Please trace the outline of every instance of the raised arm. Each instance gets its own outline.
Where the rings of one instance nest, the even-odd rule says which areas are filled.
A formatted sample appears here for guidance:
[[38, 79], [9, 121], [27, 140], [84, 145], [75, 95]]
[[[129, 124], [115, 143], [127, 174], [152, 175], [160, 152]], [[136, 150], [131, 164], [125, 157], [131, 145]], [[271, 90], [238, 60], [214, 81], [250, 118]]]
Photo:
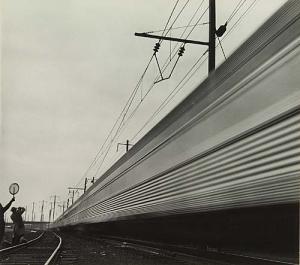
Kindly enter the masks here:
[[6, 212], [10, 207], [13, 201], [14, 203], [15, 199], [14, 197], [13, 197], [8, 204], [4, 207], [3, 208], [3, 212]]

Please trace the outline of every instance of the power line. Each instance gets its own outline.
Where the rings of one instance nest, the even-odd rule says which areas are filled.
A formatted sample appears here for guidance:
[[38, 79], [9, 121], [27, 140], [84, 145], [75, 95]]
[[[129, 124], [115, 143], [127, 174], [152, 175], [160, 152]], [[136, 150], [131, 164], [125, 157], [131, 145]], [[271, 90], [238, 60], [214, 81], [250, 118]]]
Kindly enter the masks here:
[[[192, 25], [181, 26], [177, 27], [173, 27], [168, 29], [169, 31], [174, 30], [186, 28], [197, 26], [201, 26], [209, 24], [209, 22], [203, 22], [205, 23], [201, 23]], [[158, 33], [163, 31], [165, 30], [156, 30], [154, 31], [149, 31], [144, 33]]]
[[[162, 71], [163, 73], [170, 64], [173, 59], [174, 59], [176, 55], [179, 50], [179, 47], [177, 50], [177, 46], [180, 44], [178, 43], [177, 42], [172, 51], [172, 55], [173, 54], [170, 60], [166, 60], [164, 64], [163, 63]], [[204, 0], [203, 0], [198, 7], [192, 16], [188, 23], [188, 27], [189, 26], [200, 9], [202, 7]], [[201, 14], [200, 19], [198, 19], [196, 23], [191, 30], [187, 35], [185, 38], [186, 39], [187, 39], [195, 28], [196, 24], [200, 22], [201, 18], [204, 16], [208, 9], [208, 6], [205, 11]], [[181, 39], [185, 33], [186, 32], [188, 28], [186, 27], [184, 31], [182, 33], [180, 37]], [[159, 76], [158, 76], [155, 81], [155, 82], [158, 80]]]
[[227, 59], [222, 45], [219, 37], [217, 35], [217, 38], [219, 42], [219, 44], [220, 46], [225, 59], [226, 60]]
[[[142, 130], [156, 117], [159, 113], [174, 97], [182, 88], [183, 86], [179, 89], [176, 92], [173, 96], [171, 96], [183, 80], [183, 78], [178, 85], [174, 88], [169, 95], [146, 122], [142, 127], [131, 139], [132, 142]], [[224, 37], [223, 39], [229, 35], [234, 29], [241, 20], [252, 7], [253, 7], [257, 0], [254, 0], [251, 4], [230, 29]], [[243, 1], [243, 3], [238, 7], [240, 8], [235, 8], [236, 12], [232, 12], [231, 18], [230, 19], [234, 18], [233, 17], [238, 11], [244, 3], [246, 1]], [[220, 40], [218, 37], [219, 43], [216, 47], [220, 46], [222, 50], [222, 51], [225, 58], [226, 60], [226, 56]], [[208, 58], [206, 58], [193, 73], [189, 78], [187, 81], [191, 80], [190, 79], [194, 74], [201, 66], [205, 61]], [[198, 61], [193, 65], [193, 69], [197, 63], [198, 63], [200, 59], [202, 59], [204, 55], [207, 51], [198, 59]], [[242, 1], [240, 1], [238, 5], [239, 5]], [[183, 83], [186, 84], [187, 82]]]
[[[148, 120], [144, 124], [140, 130], [131, 138], [131, 141], [133, 141], [142, 130], [156, 117], [159, 113], [170, 101], [177, 93], [173, 96], [172, 95], [176, 90], [179, 91], [178, 88], [186, 78], [192, 71], [200, 61], [205, 55], [208, 51], [207, 49], [197, 60], [194, 64], [181, 80], [177, 85], [171, 92], [168, 96], [161, 104]], [[187, 81], [189, 81], [192, 76], [194, 75], [195, 71], [194, 71]], [[185, 81], [184, 86], [186, 83]], [[182, 85], [181, 89], [183, 87]], [[200, 67], [202, 64], [201, 62], [201, 64]], [[197, 70], [199, 69], [198, 67]], [[168, 102], [166, 101], [169, 100]]]
[[251, 8], [253, 8], [255, 4], [257, 1], [258, 0], [254, 0], [248, 7], [244, 12], [233, 25], [230, 29], [225, 35], [222, 40], [226, 39], [226, 38], [234, 29], [241, 21], [244, 16], [249, 12]]
[[[126, 111], [122, 116], [123, 116], [122, 120], [120, 123], [118, 128], [107, 149], [101, 162], [96, 171], [96, 174], [94, 175], [97, 175], [107, 156], [113, 143], [118, 135], [123, 126], [123, 124], [125, 124], [130, 120], [137, 110], [141, 104], [143, 100], [149, 93], [153, 87], [153, 84], [138, 104], [138, 106], [133, 110], [128, 119], [124, 121], [125, 118], [129, 110], [134, 97], [132, 97], [132, 99]], [[170, 28], [172, 28], [172, 27], [180, 15], [186, 7], [190, 0], [188, 0], [184, 5], [180, 11], [177, 15], [172, 24]], [[165, 30], [174, 11], [177, 4], [178, 3], [176, 3], [173, 9], [165, 27]], [[196, 11], [194, 15], [196, 14], [202, 5], [204, 1], [205, 0], [203, 0], [200, 5], [198, 9]], [[203, 13], [203, 14], [200, 19], [199, 18], [196, 24], [197, 24], [203, 16], [204, 14], [207, 10]], [[196, 25], [194, 25], [190, 33], [189, 34], [193, 31]], [[189, 23], [189, 25], [194, 17], [195, 16], [193, 16]], [[164, 34], [167, 35], [170, 29]], [[155, 52], [152, 57], [152, 59], [155, 54]], [[186, 31], [185, 29], [184, 33]], [[166, 68], [163, 70], [164, 71]]]
[[[123, 123], [128, 124], [129, 120], [133, 117], [140, 106], [142, 102], [141, 100], [131, 113], [127, 120]], [[159, 74], [154, 81], [151, 86], [147, 91], [143, 98], [144, 99], [150, 92], [153, 88], [159, 77]], [[201, 7], [204, 1], [204, 0], [200, 3], [200, 4], [196, 11], [194, 13], [192, 17], [189, 22], [189, 24], [190, 24]], [[207, 11], [208, 10], [208, 6], [201, 15], [199, 19], [198, 18], [196, 25], [201, 20]], [[166, 60], [164, 67], [162, 71], [163, 72], [164, 72], [169, 64], [168, 60]], [[191, 30], [186, 37], [186, 38], [191, 34], [195, 27], [195, 24], [194, 26]], [[183, 36], [186, 31], [186, 30], [182, 33], [181, 37]], [[174, 58], [176, 54], [174, 52], [172, 59]], [[176, 47], [172, 50], [174, 51], [176, 48]], [[125, 124], [124, 128], [126, 126]]]
[[[130, 108], [131, 104], [133, 100], [132, 100], [127, 109], [125, 115], [123, 115], [123, 117], [122, 121], [119, 126], [115, 135], [111, 141], [110, 145], [105, 154], [105, 158], [106, 157], [108, 153], [111, 146], [118, 134], [124, 126], [122, 125], [127, 123], [134, 115], [141, 104], [143, 100], [149, 93], [152, 89], [154, 85], [152, 85], [141, 99], [139, 103], [132, 112], [126, 121], [125, 118]], [[242, 0], [237, 4], [237, 5], [234, 10], [230, 16], [228, 20], [229, 21], [234, 17], [243, 5], [245, 2], [245, 0], [242, 3]], [[254, 4], [255, 0], [242, 15], [230, 30], [230, 33], [238, 23]], [[186, 2], [186, 3], [179, 13], [175, 19], [172, 24], [173, 25], [186, 6], [189, 1]], [[226, 56], [220, 40], [219, 39], [219, 44], [221, 47], [224, 56], [226, 59]], [[193, 30], [198, 24], [198, 23], [194, 24], [192, 29], [186, 38], [190, 35]], [[169, 64], [170, 63], [166, 63], [168, 64], [163, 66], [163, 72], [164, 72]], [[202, 15], [198, 21], [203, 17], [208, 8], [207, 8]], [[164, 30], [163, 30], [164, 32], [170, 19], [171, 15], [170, 16]], [[196, 14], [200, 7], [199, 7], [195, 13], [194, 15]], [[165, 33], [167, 34], [171, 28], [169, 28], [169, 30]], [[176, 50], [176, 46], [173, 50], [173, 51]], [[172, 60], [175, 56], [175, 53], [172, 58]], [[99, 171], [99, 167], [98, 166], [97, 172]], [[189, 25], [185, 27], [187, 28], [186, 29], [190, 26]], [[224, 37], [228, 35], [229, 31]], [[174, 8], [173, 7], [172, 14], [174, 10]], [[104, 161], [102, 161], [101, 165], [102, 165]], [[204, 1], [199, 5], [201, 6], [203, 2]], [[190, 21], [195, 17], [193, 16], [191, 20]], [[183, 34], [182, 35], [184, 34], [186, 30], [185, 30]]]
[[169, 32], [169, 31], [173, 26], [177, 20], [180, 15], [181, 15], [183, 11], [186, 7], [190, 0], [187, 0], [186, 2], [180, 11], [175, 18], [170, 27], [170, 29], [168, 29], [164, 35], [165, 37]]
[[[170, 20], [172, 16], [179, 1], [180, 0], [177, 0], [174, 6], [168, 19], [164, 29], [162, 33], [162, 37], [164, 35], [164, 31], [165, 31]], [[161, 39], [160, 41], [162, 41]]]
[[101, 146], [97, 153], [92, 162], [88, 168], [85, 172], [83, 176], [76, 185], [77, 186], [79, 185], [82, 180], [86, 178], [87, 175], [91, 168], [95, 165], [99, 158], [103, 153], [103, 151], [102, 153], [104, 147], [107, 143], [109, 138], [110, 138], [118, 123], [122, 116], [123, 116], [123, 118], [121, 122], [123, 121], [125, 116], [124, 117], [123, 113], [126, 115], [130, 107], [135, 96], [142, 81], [151, 63], [154, 56], [152, 55], [148, 63], [139, 80], [137, 84], [133, 90], [129, 98], [126, 103], [121, 112], [110, 131], [104, 142]]
[[[107, 150], [104, 155], [104, 159], [101, 163], [100, 165], [102, 165], [110, 149], [112, 144], [117, 136], [123, 124], [123, 122], [129, 110], [131, 105], [145, 74], [153, 58], [154, 54], [153, 54], [145, 70], [137, 84], [125, 106], [117, 119], [115, 123], [104, 142], [90, 165], [79, 182], [77, 183], [80, 183], [87, 175], [90, 170], [95, 164], [99, 159], [99, 157], [105, 152], [102, 152], [105, 145], [113, 132], [121, 117], [122, 117], [122, 119], [116, 132], [109, 144]], [[187, 0], [186, 2], [172, 23], [171, 27], [172, 27], [182, 13], [183, 11], [186, 7], [190, 0]], [[174, 12], [179, 0], [177, 0], [168, 19], [164, 29], [163, 32], [165, 31]], [[169, 28], [165, 34], [169, 34], [168, 33], [170, 29]], [[96, 171], [96, 175], [99, 170], [99, 166]], [[161, 39], [160, 42], [162, 41]]]
[[240, 0], [230, 15], [227, 20], [227, 23], [231, 22], [230, 21], [237, 13], [244, 4], [246, 1], [247, 0]]
[[[176, 55], [179, 51], [185, 45], [181, 45], [177, 50], [178, 43], [177, 42], [173, 49], [170, 56], [165, 62], [162, 67], [162, 71], [160, 71], [160, 75], [157, 76], [153, 84], [149, 90], [151, 90], [153, 87], [155, 83], [159, 82], [159, 79], [166, 70], [167, 68], [175, 57]], [[208, 10], [208, 6], [201, 15], [199, 19], [198, 19], [196, 23], [190, 31], [185, 38], [185, 40], [188, 38], [195, 28], [207, 11]], [[202, 0], [198, 7], [192, 16], [188, 23], [188, 26], [191, 24], [194, 18], [202, 6], [204, 2], [204, 0]], [[188, 28], [187, 26], [184, 31], [182, 33], [180, 37], [181, 39], [187, 30]], [[178, 60], [178, 57], [177, 60], [171, 71], [171, 75], [172, 73], [176, 64]], [[170, 74], [168, 78], [162, 78], [162, 80], [167, 79], [170, 77]]]

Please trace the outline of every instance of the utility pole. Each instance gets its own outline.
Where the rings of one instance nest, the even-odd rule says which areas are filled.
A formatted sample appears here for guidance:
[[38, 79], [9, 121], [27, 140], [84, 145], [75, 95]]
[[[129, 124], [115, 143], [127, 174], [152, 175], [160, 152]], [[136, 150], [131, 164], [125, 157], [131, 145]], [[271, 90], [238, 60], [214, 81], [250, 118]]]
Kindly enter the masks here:
[[42, 201], [41, 212], [41, 216], [40, 221], [43, 222], [44, 220], [44, 212], [43, 214], [44, 206], [44, 200]]
[[33, 202], [32, 215], [31, 221], [33, 222], [35, 218], [34, 214], [35, 215], [34, 213], [34, 209], [35, 203]]
[[64, 215], [65, 207], [65, 202], [64, 200], [62, 205], [63, 209], [63, 213]]
[[27, 204], [25, 207], [25, 218], [24, 218], [26, 222], [27, 220]]
[[88, 179], [86, 176], [84, 186], [84, 194], [86, 192]]
[[[215, 70], [215, 44], [216, 22], [216, 13], [215, 0], [209, 0], [209, 42], [198, 41], [171, 37], [155, 35], [147, 33], [135, 33], [135, 36], [141, 37], [152, 38], [162, 40], [166, 40], [178, 42], [183, 42], [181, 43], [188, 44], [186, 43], [192, 44], [203, 45], [208, 46], [208, 69], [209, 73], [210, 73]], [[161, 44], [157, 43], [158, 45], [154, 51], [157, 52], [160, 45]]]
[[85, 179], [85, 187], [83, 188], [72, 187], [68, 187], [69, 190], [69, 194], [72, 189], [72, 205], [74, 203], [75, 189], [76, 191], [81, 190], [85, 192], [87, 179]]
[[117, 146], [117, 152], [118, 150], [119, 145], [125, 145], [126, 147], [126, 152], [130, 151], [129, 150], [129, 146], [133, 146], [133, 144], [130, 144], [128, 139], [127, 141], [126, 139], [126, 143], [118, 143]]
[[215, 40], [216, 22], [216, 15], [215, 0], [209, 0], [209, 47], [208, 66], [208, 71], [211, 72], [215, 70]]
[[49, 224], [51, 222], [52, 210], [52, 202], [50, 202], [50, 206], [49, 215]]
[[53, 209], [52, 213], [53, 215], [52, 219], [54, 222], [55, 216], [55, 212], [56, 204], [56, 200], [57, 196], [55, 195], [51, 197], [54, 197], [53, 205]]

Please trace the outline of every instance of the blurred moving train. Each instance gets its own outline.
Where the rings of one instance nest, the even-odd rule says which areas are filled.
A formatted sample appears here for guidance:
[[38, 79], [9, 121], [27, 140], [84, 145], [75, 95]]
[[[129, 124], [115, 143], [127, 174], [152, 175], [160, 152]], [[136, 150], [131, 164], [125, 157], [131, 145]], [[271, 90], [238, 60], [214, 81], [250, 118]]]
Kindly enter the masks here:
[[300, 176], [300, 53], [300, 0], [291, 0], [286, 3], [214, 72], [183, 101], [151, 130], [102, 176], [98, 179], [96, 183], [60, 217], [52, 224], [54, 228], [90, 231], [108, 234], [160, 241], [203, 244], [287, 253], [298, 253]]

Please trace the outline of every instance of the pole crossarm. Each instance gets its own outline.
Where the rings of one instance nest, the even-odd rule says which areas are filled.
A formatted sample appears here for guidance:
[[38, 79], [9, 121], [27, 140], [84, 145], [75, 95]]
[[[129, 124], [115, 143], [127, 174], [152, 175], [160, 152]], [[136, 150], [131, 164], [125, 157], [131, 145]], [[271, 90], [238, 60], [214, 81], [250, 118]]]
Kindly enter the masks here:
[[168, 40], [173, 41], [187, 43], [193, 44], [204, 45], [209, 46], [209, 42], [197, 41], [185, 39], [176, 38], [164, 36], [154, 35], [146, 33], [135, 33], [135, 36], [142, 37], [158, 39]]
[[84, 188], [78, 188], [72, 187], [68, 187], [69, 190], [84, 190]]

